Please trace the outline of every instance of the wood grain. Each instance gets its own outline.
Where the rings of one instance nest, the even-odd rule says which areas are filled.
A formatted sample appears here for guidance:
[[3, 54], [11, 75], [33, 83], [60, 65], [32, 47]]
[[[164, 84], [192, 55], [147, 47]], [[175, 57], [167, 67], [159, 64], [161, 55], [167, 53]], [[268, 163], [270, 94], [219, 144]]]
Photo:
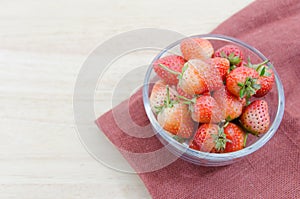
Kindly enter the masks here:
[[[230, 0], [223, 2], [215, 0], [205, 1], [158, 1], [92, 0], [40, 1], [28, 0], [24, 1], [8, 0], [0, 0], [0, 7], [0, 142], [0, 198], [150, 198], [149, 194], [137, 175], [122, 173], [108, 168], [93, 159], [85, 150], [81, 144], [76, 133], [73, 115], [72, 97], [76, 78], [82, 64], [92, 50], [102, 42], [119, 33], [139, 28], [148, 27], [170, 29], [187, 35], [207, 33], [227, 18], [254, 0]], [[97, 91], [96, 114], [100, 115], [109, 109], [111, 89], [118, 79], [128, 68], [124, 67], [108, 72], [106, 78]], [[140, 55], [133, 59], [142, 59]]]

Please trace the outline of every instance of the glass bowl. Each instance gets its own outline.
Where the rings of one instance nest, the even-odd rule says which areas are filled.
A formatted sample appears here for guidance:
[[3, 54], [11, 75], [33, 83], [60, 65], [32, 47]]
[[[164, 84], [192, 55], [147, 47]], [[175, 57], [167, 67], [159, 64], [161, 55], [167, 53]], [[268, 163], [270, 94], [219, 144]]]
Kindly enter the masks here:
[[[285, 103], [283, 86], [277, 72], [270, 61], [267, 65], [273, 69], [275, 77], [275, 84], [270, 92], [263, 98], [268, 102], [271, 121], [270, 129], [264, 134], [259, 137], [252, 136], [247, 142], [247, 146], [243, 149], [235, 152], [225, 153], [211, 153], [203, 152], [192, 149], [190, 149], [187, 143], [181, 143], [175, 140], [170, 134], [163, 130], [157, 121], [155, 116], [151, 109], [149, 99], [151, 92], [152, 85], [159, 79], [156, 75], [153, 69], [153, 63], [160, 58], [170, 54], [176, 54], [181, 55], [180, 48], [181, 39], [170, 45], [159, 53], [154, 59], [146, 72], [143, 89], [143, 100], [146, 113], [151, 123], [153, 129], [159, 139], [170, 152], [182, 159], [195, 164], [203, 166], [222, 166], [231, 164], [256, 151], [265, 145], [275, 134], [281, 122], [284, 112], [284, 105]], [[225, 45], [230, 44], [237, 45], [243, 50], [245, 57], [250, 56], [253, 63], [259, 63], [267, 59], [262, 53], [255, 48], [237, 39], [223, 35], [209, 34], [197, 35], [189, 38], [201, 38], [209, 40], [216, 49]]]

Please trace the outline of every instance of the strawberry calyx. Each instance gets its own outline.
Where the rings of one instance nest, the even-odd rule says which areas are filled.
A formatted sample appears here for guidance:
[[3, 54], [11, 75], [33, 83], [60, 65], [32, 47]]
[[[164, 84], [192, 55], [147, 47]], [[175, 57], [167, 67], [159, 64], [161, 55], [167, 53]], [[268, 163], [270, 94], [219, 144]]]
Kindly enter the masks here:
[[225, 124], [221, 123], [222, 124], [218, 125], [218, 134], [216, 134], [210, 135], [213, 137], [215, 144], [215, 149], [220, 152], [220, 151], [224, 151], [226, 147], [226, 143], [228, 142], [232, 142], [232, 141], [226, 138], [226, 134], [224, 132], [224, 128], [230, 123], [226, 122]]
[[170, 95], [170, 90], [168, 85], [166, 86], [167, 94], [165, 101], [164, 99], [164, 104], [160, 106], [155, 106], [156, 112], [156, 114], [158, 114], [163, 111], [163, 109], [167, 108], [171, 108], [176, 104], [179, 102], [175, 100], [171, 100]]
[[244, 83], [238, 82], [238, 86], [241, 87], [239, 94], [240, 98], [242, 98], [246, 97], [246, 100], [250, 98], [250, 97], [256, 93], [256, 91], [260, 89], [261, 88], [260, 84], [257, 84], [257, 80], [259, 79], [255, 78], [247, 77], [245, 82]]
[[248, 58], [248, 63], [246, 65], [247, 67], [255, 69], [259, 74], [261, 76], [271, 76], [271, 74], [267, 71], [268, 67], [265, 65], [271, 61], [267, 59], [260, 63], [256, 64], [252, 64], [249, 56]]
[[[228, 122], [232, 120], [233, 119], [229, 116], [228, 116], [224, 119]], [[225, 128], [228, 124], [225, 126], [224, 126]]]
[[242, 60], [241, 60], [240, 56], [235, 56], [235, 54], [233, 53], [231, 53], [227, 56], [225, 52], [223, 51], [221, 52], [220, 53], [221, 57], [224, 58], [228, 59], [230, 63], [230, 67], [229, 72], [236, 68], [238, 64], [240, 64]]

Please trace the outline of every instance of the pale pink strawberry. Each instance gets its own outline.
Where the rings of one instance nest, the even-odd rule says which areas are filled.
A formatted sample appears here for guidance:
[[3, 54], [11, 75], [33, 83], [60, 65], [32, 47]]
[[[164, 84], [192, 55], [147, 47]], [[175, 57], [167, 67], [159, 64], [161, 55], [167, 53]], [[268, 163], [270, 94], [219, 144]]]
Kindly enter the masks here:
[[224, 114], [224, 118], [228, 121], [230, 121], [239, 117], [242, 113], [243, 105], [243, 101], [239, 98], [230, 93], [227, 89], [222, 89], [215, 91], [213, 94], [214, 99], [216, 100], [219, 106], [222, 111], [222, 114]]
[[218, 104], [214, 98], [210, 96], [209, 96], [204, 95], [200, 96], [194, 100], [192, 100], [190, 107], [193, 120], [200, 123], [216, 123], [220, 122], [225, 119], [223, 114], [222, 113], [221, 109]]
[[180, 45], [180, 48], [184, 58], [187, 60], [194, 59], [198, 59], [205, 60], [211, 58], [214, 52], [213, 46], [212, 45], [208, 40], [200, 38], [191, 37], [183, 40], [182, 41]]
[[197, 95], [202, 94], [208, 91], [213, 91], [223, 87], [223, 82], [220, 76], [219, 75], [218, 69], [217, 69], [209, 64], [200, 60], [193, 59], [188, 62], [187, 62], [185, 66], [187, 66], [183, 73], [178, 85], [186, 94], [191, 95]]
[[194, 95], [190, 95], [185, 92], [181, 89], [179, 85], [177, 87], [177, 92], [179, 95], [184, 97], [188, 99], [193, 99], [194, 97]]
[[200, 73], [199, 67], [198, 63], [193, 63], [187, 62], [184, 67], [183, 69], [183, 73], [181, 74], [179, 83], [177, 87], [180, 87], [184, 93], [185, 92], [188, 95], [194, 96], [193, 95], [201, 94], [208, 91], [208, 87], [204, 78], [203, 74]]
[[[160, 80], [156, 82], [153, 87], [152, 90], [150, 97], [150, 105], [153, 112], [156, 113], [160, 110], [161, 110], [161, 108], [164, 104], [164, 102], [167, 96], [167, 84], [165, 83], [161, 80]], [[176, 98], [176, 92], [171, 88], [169, 88], [170, 92], [170, 96], [171, 100], [175, 100]]]
[[170, 99], [169, 87], [167, 87], [167, 95], [164, 101], [164, 104], [158, 112], [157, 119], [158, 122], [162, 128], [172, 134], [182, 138], [190, 138], [192, 135], [194, 131], [194, 123], [190, 115], [189, 109], [188, 105], [185, 104], [180, 101], [174, 101]]
[[160, 65], [161, 64], [170, 69], [171, 70], [181, 73], [182, 71], [182, 69], [186, 61], [185, 61], [183, 57], [176, 55], [171, 55], [164, 57], [157, 60], [153, 63], [154, 70], [159, 77], [165, 82], [170, 85], [177, 85], [178, 83], [178, 78], [176, 74], [171, 73], [168, 71], [162, 68]]
[[230, 68], [230, 63], [228, 59], [219, 57], [214, 57], [216, 58], [212, 58], [208, 60], [208, 63], [212, 66], [218, 69], [219, 73], [219, 76], [220, 74], [222, 80], [224, 81], [225, 80]]

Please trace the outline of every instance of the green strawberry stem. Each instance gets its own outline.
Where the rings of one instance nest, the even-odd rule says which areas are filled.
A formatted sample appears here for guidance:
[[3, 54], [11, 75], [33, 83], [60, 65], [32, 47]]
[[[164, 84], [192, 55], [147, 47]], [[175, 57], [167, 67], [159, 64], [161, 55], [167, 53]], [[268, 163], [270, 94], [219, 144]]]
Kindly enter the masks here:
[[176, 75], [181, 76], [181, 73], [173, 70], [169, 68], [165, 65], [163, 64], [159, 64], [160, 67], [166, 71], [172, 74]]
[[156, 114], [159, 114], [163, 109], [164, 105], [160, 106], [154, 106], [155, 110], [156, 110]]
[[255, 69], [259, 74], [261, 76], [270, 76], [271, 74], [266, 71], [266, 67], [265, 63], [266, 64], [271, 61], [267, 59], [262, 62], [258, 64], [252, 64], [250, 58], [251, 57], [248, 57], [248, 61], [247, 66], [248, 67]]
[[181, 73], [177, 71], [175, 71], [169, 68], [165, 65], [163, 64], [159, 64], [160, 67], [164, 70], [172, 74], [177, 75], [178, 80], [179, 79], [182, 79], [183, 75], [188, 68], [190, 66], [186, 63], [188, 62], [186, 62], [183, 67], [182, 70], [182, 72]]
[[256, 66], [257, 70], [258, 69], [263, 66], [269, 62], [271, 61], [267, 59], [266, 60], [256, 65], [253, 66]]
[[164, 99], [164, 104], [162, 108], [162, 109], [167, 108], [171, 108], [175, 105], [173, 104], [176, 104], [180, 101], [175, 100], [171, 100], [170, 96], [170, 92], [168, 84], [166, 87], [167, 91], [167, 95], [165, 101]]
[[271, 74], [267, 71], [267, 67], [268, 66], [264, 65], [270, 61], [268, 60], [265, 61], [266, 63], [263, 62], [264, 64], [259, 65], [256, 70], [259, 74], [261, 76], [271, 76]]
[[167, 90], [167, 94], [166, 105], [168, 107], [170, 107], [170, 95], [169, 86], [167, 84], [166, 88]]
[[248, 131], [247, 133], [246, 131], [245, 136], [243, 143], [243, 147], [246, 147], [248, 136]]
[[[230, 122], [226, 121], [223, 127], [225, 128], [230, 124], [228, 123]], [[230, 116], [229, 117], [230, 119]]]
[[196, 103], [196, 98], [190, 99], [187, 98], [183, 96], [179, 95], [177, 95], [178, 98], [184, 100], [184, 103], [187, 104], [192, 104]]
[[248, 61], [247, 66], [256, 70], [260, 67], [268, 63], [269, 62], [271, 61], [267, 59], [260, 63], [256, 64], [252, 64], [251, 61], [250, 57], [248, 57], [247, 60]]
[[167, 93], [166, 99], [164, 100], [164, 104], [161, 106], [155, 106], [156, 112], [156, 114], [158, 114], [164, 110], [166, 108], [172, 108], [175, 103], [177, 103], [176, 101], [172, 101], [170, 97], [170, 92], [168, 84], [166, 87]]

